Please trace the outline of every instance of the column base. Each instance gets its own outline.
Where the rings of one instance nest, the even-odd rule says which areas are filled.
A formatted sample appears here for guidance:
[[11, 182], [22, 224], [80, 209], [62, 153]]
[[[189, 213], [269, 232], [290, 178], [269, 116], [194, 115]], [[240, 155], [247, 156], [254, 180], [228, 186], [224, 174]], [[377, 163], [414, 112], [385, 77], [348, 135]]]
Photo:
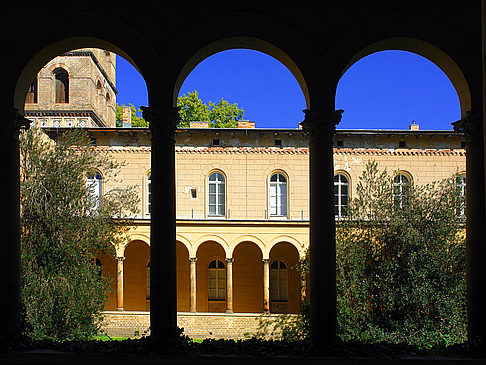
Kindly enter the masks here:
[[125, 311], [123, 307], [119, 308], [115, 309], [118, 311]]
[[226, 310], [226, 313], [230, 314], [234, 313], [233, 310]]

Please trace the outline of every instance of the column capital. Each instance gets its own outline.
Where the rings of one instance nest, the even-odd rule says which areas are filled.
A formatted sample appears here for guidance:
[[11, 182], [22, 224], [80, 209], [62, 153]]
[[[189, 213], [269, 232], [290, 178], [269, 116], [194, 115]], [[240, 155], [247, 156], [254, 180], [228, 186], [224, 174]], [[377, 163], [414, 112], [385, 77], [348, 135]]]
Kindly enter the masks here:
[[317, 111], [307, 109], [303, 110], [305, 116], [304, 121], [301, 123], [303, 131], [310, 134], [311, 142], [316, 141], [326, 141], [331, 144], [335, 132], [336, 126], [341, 120], [344, 110], [324, 111]]
[[190, 257], [189, 259], [190, 263], [196, 263], [197, 259], [197, 257]]
[[266, 259], [262, 259], [264, 265], [268, 265], [270, 261], [270, 259], [268, 258], [264, 258]]
[[225, 259], [227, 263], [228, 264], [233, 264], [234, 258], [227, 258]]
[[125, 259], [125, 257], [123, 256], [117, 256], [116, 259], [116, 261], [121, 262], [119, 261], [124, 261]]
[[0, 109], [0, 136], [4, 137], [9, 139], [18, 140], [19, 131], [22, 129], [24, 130], [28, 130], [32, 121], [26, 118], [18, 112], [17, 108], [7, 108], [3, 109]]
[[165, 108], [159, 107], [149, 107], [141, 106], [143, 118], [149, 122], [149, 127], [151, 131], [152, 137], [152, 141], [154, 138], [161, 139], [165, 139], [174, 140], [174, 134], [177, 127], [180, 121], [179, 111], [180, 107], [169, 107]]
[[472, 111], [467, 111], [466, 116], [455, 122], [451, 123], [453, 126], [455, 132], [460, 133], [464, 133], [466, 140], [467, 145], [475, 144], [478, 142], [482, 142], [483, 136], [483, 125], [482, 114]]

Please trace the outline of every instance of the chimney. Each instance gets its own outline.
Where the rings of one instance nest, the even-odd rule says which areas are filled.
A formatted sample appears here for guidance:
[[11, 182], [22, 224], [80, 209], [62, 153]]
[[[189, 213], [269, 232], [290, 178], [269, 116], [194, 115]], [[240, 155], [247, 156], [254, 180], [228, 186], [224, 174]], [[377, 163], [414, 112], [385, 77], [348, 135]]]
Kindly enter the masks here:
[[123, 106], [122, 119], [122, 127], [126, 128], [130, 128], [132, 127], [131, 120], [131, 108], [126, 106], [124, 108]]
[[238, 121], [238, 128], [241, 129], [255, 129], [255, 122], [252, 122], [248, 120], [242, 120]]
[[190, 124], [190, 128], [208, 128], [209, 126], [209, 122], [205, 121], [191, 121]]
[[416, 124], [415, 120], [414, 122], [413, 120], [411, 125], [410, 123], [409, 130], [414, 131], [418, 131], [419, 129], [419, 124]]

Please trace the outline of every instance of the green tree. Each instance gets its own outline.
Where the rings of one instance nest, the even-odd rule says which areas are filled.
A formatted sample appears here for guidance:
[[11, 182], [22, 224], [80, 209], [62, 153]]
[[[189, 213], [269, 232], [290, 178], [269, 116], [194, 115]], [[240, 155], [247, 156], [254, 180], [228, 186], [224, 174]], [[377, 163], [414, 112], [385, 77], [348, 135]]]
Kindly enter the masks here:
[[[149, 128], [149, 123], [142, 117], [138, 117], [136, 112], [141, 113], [141, 109], [137, 110], [133, 104], [129, 103], [129, 106], [131, 110], [131, 123], [132, 127], [136, 127]], [[125, 104], [121, 105], [117, 104], [116, 109], [116, 123], [117, 127], [122, 127], [123, 121], [123, 110], [126, 106]]]
[[181, 118], [181, 122], [178, 127], [189, 127], [191, 121], [198, 121], [209, 122], [209, 127], [222, 128], [232, 128], [237, 127], [237, 121], [241, 119], [244, 115], [244, 110], [238, 107], [237, 103], [231, 104], [223, 98], [216, 104], [211, 101], [206, 105], [199, 97], [197, 90], [193, 92], [189, 92], [187, 95], [184, 94], [178, 98], [177, 105], [180, 109], [179, 113]]
[[138, 193], [135, 188], [119, 189], [107, 192], [98, 198], [87, 184], [86, 177], [98, 172], [102, 173], [104, 181], [114, 179], [119, 166], [105, 153], [91, 145], [87, 133], [78, 129], [68, 132], [56, 143], [51, 140], [36, 127], [20, 135], [21, 159], [21, 285], [23, 316], [27, 325], [26, 333], [34, 339], [52, 339], [57, 340], [84, 339], [97, 333], [102, 311], [107, 298], [111, 278], [105, 277], [96, 260], [104, 254], [114, 256], [114, 246], [123, 242], [131, 217], [136, 213], [138, 205]]
[[[179, 113], [181, 121], [178, 128], [188, 128], [191, 122], [196, 121], [209, 122], [208, 126], [218, 128], [233, 128], [237, 127], [237, 123], [244, 115], [244, 110], [238, 107], [237, 103], [231, 104], [223, 98], [216, 104], [211, 101], [206, 105], [199, 97], [197, 90], [193, 92], [190, 92], [186, 95], [184, 94], [177, 99], [177, 106], [180, 107]], [[132, 122], [132, 127], [149, 127], [149, 123], [141, 117], [137, 117], [137, 112], [141, 113], [141, 109], [137, 109], [130, 103]], [[124, 105], [117, 105], [116, 110], [116, 122], [118, 127], [122, 126], [123, 117], [122, 116]]]
[[465, 231], [464, 221], [457, 216], [463, 199], [458, 192], [456, 181], [458, 176], [423, 186], [413, 186], [407, 190], [406, 205], [396, 204], [397, 198], [394, 193], [393, 178], [385, 171], [379, 171], [377, 163], [372, 161], [368, 163], [358, 183], [355, 197], [350, 203], [346, 219], [338, 222], [336, 232], [337, 256], [337, 293], [338, 323], [340, 336], [346, 340], [401, 342], [427, 347], [463, 342], [466, 338]]

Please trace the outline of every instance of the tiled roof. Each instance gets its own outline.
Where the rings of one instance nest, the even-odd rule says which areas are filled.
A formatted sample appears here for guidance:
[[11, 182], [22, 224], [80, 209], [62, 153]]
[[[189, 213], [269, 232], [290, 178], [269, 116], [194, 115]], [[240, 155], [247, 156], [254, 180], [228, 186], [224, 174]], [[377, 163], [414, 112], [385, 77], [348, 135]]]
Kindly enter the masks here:
[[[282, 148], [276, 147], [187, 147], [176, 146], [175, 153], [182, 154], [229, 154], [242, 153], [265, 154], [277, 154], [281, 155], [300, 154], [309, 154], [309, 148], [305, 147], [286, 147]], [[465, 156], [467, 152], [463, 149], [389, 149], [367, 148], [334, 148], [333, 152], [337, 155], [378, 155], [411, 156]], [[98, 146], [98, 149], [109, 152], [116, 153], [150, 153], [151, 148], [146, 146]]]

